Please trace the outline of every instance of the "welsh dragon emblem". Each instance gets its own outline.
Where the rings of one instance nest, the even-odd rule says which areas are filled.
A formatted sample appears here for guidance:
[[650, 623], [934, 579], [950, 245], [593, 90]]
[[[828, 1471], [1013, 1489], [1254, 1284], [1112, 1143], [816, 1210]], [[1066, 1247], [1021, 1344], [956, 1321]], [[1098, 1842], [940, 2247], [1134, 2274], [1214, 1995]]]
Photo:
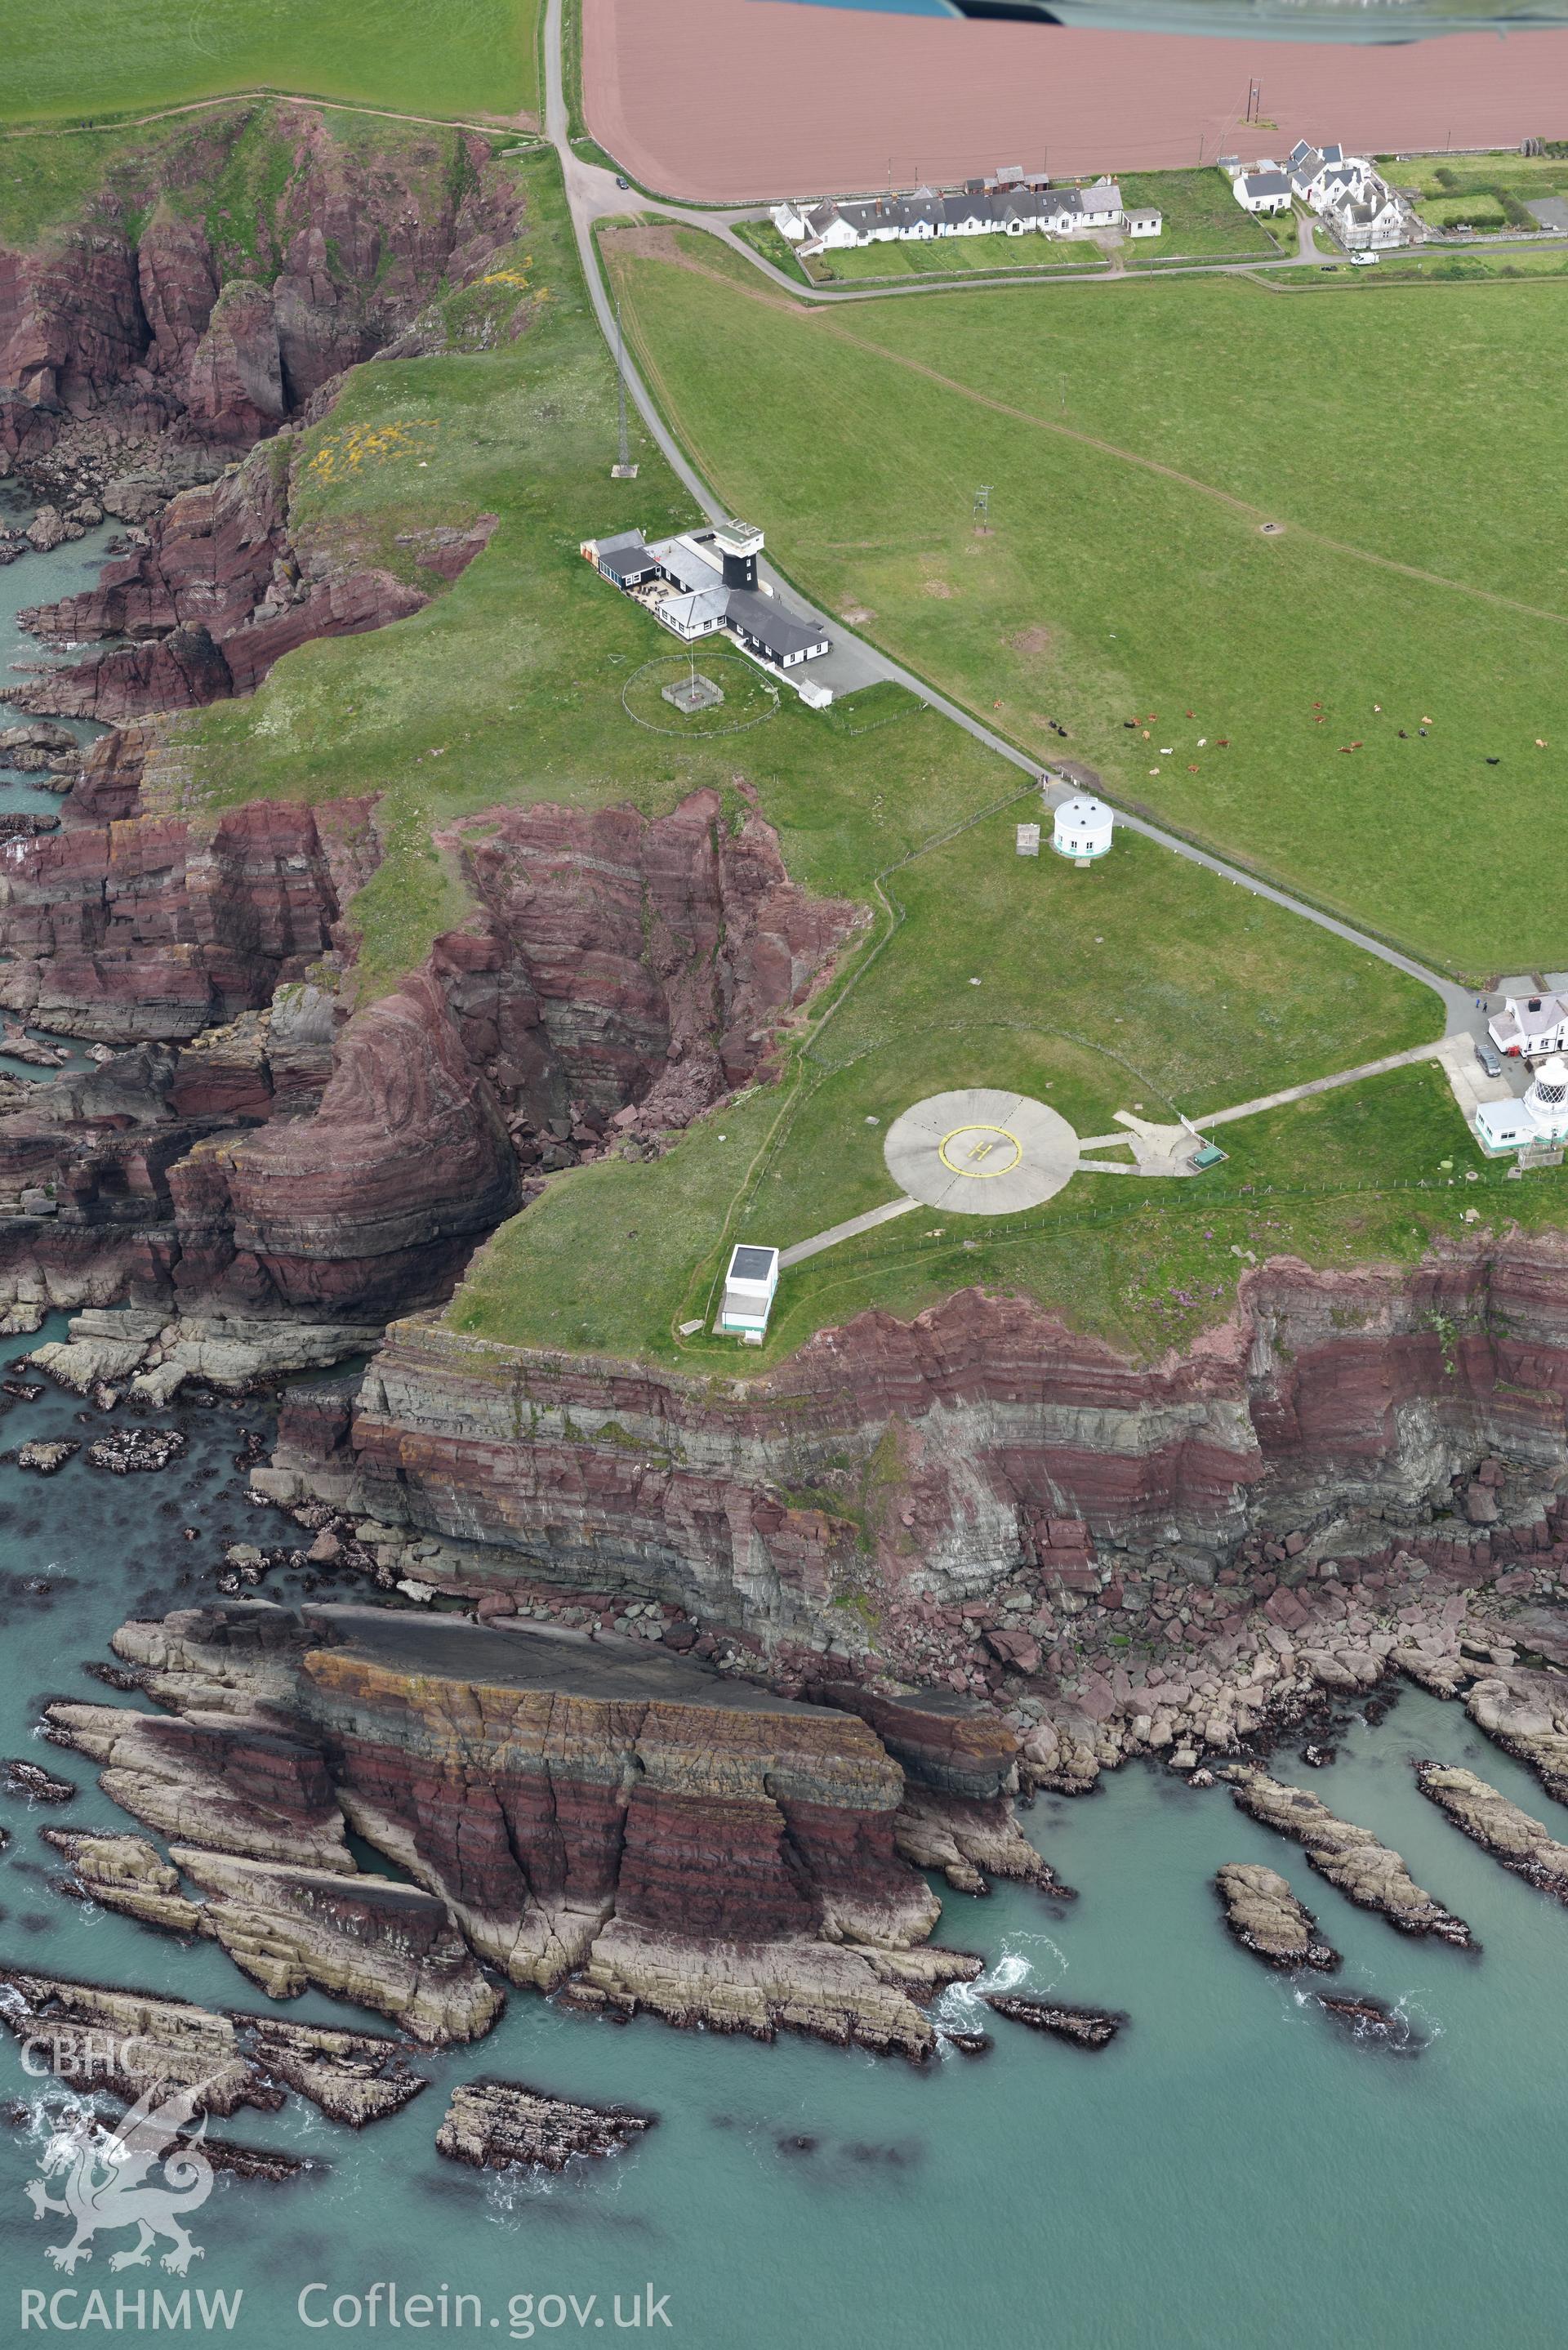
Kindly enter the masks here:
[[[161, 2259], [163, 2269], [182, 2274], [203, 2250], [192, 2241], [183, 2223], [208, 2198], [213, 2183], [213, 2167], [202, 2149], [207, 2117], [192, 2136], [182, 2138], [193, 2118], [201, 2089], [184, 2089], [158, 2104], [165, 2089], [155, 2083], [111, 2130], [90, 2114], [51, 2137], [38, 2159], [41, 2175], [24, 2189], [38, 2219], [57, 2213], [74, 2224], [70, 2241], [46, 2248], [50, 2262], [68, 2274], [90, 2257], [94, 2235], [134, 2226], [140, 2231], [136, 2244], [109, 2257], [113, 2271], [148, 2264], [153, 2244], [166, 2239], [171, 2247]], [[60, 2198], [49, 2195], [44, 2182], [57, 2178], [63, 2181]], [[149, 2175], [161, 2168], [161, 2183]]]

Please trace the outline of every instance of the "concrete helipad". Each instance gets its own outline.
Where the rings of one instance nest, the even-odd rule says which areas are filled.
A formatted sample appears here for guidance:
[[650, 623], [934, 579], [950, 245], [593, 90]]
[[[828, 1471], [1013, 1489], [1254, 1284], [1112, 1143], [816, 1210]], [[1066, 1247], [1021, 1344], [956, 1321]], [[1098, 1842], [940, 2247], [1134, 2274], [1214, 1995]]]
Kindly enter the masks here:
[[1079, 1162], [1078, 1139], [1068, 1122], [1046, 1104], [1012, 1092], [971, 1088], [930, 1097], [902, 1114], [890, 1128], [885, 1144], [885, 1159], [891, 1176], [909, 1197], [948, 1212], [994, 1215], [1013, 1212], [1043, 1202], [1068, 1183]]

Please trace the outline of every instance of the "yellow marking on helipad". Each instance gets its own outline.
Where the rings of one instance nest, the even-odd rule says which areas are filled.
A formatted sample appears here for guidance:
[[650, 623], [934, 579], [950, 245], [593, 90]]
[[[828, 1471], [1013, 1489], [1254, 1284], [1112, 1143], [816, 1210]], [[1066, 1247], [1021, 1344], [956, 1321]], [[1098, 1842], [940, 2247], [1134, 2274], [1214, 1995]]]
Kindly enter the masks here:
[[[953, 1174], [982, 1180], [1012, 1171], [1023, 1158], [1023, 1146], [1010, 1130], [1001, 1126], [975, 1123], [955, 1128], [943, 1137], [938, 1149], [941, 1161]], [[963, 1163], [950, 1151], [958, 1149], [970, 1137], [974, 1139], [961, 1155]], [[1008, 1155], [1003, 1156], [1000, 1146], [1004, 1144], [1012, 1147]], [[983, 1163], [994, 1158], [995, 1164]]]

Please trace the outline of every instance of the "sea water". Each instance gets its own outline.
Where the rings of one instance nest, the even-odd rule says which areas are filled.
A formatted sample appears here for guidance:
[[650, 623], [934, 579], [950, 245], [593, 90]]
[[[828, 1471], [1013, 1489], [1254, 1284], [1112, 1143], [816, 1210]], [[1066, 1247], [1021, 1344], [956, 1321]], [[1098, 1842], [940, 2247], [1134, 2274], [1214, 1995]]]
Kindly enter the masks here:
[[[1467, 1763], [1568, 1839], [1568, 1814], [1473, 1730], [1460, 1709], [1408, 1689], [1379, 1728], [1352, 1722], [1333, 1767], [1313, 1773], [1286, 1747], [1273, 1766], [1402, 1851], [1418, 1882], [1472, 1925], [1480, 1955], [1405, 1937], [1345, 1901], [1229, 1798], [1136, 1763], [1085, 1799], [1042, 1798], [1024, 1816], [1029, 1835], [1080, 1898], [1064, 1904], [1013, 1886], [976, 1900], [944, 1889], [940, 1939], [982, 1956], [989, 1983], [1122, 2009], [1131, 2020], [1110, 2049], [1089, 2054], [989, 2015], [966, 1990], [946, 1995], [954, 2022], [989, 2023], [992, 2053], [913, 2065], [785, 2036], [777, 2044], [572, 2016], [523, 1990], [484, 2043], [419, 2061], [431, 2085], [398, 2115], [355, 2135], [302, 2104], [218, 2122], [221, 2136], [313, 2156], [327, 2168], [282, 2186], [221, 2175], [191, 2229], [202, 2251], [187, 2276], [109, 2263], [135, 2240], [109, 2231], [70, 2278], [46, 2257], [68, 2230], [26, 2199], [58, 2090], [30, 2076], [16, 2042], [0, 2044], [0, 2342], [152, 2332], [161, 2308], [196, 2334], [265, 2350], [397, 2333], [497, 2342], [641, 2336], [715, 2350], [1531, 2350], [1564, 2340], [1568, 1911], [1498, 1866], [1416, 1792], [1412, 1757]], [[88, 1762], [37, 1741], [41, 1708], [52, 1695], [136, 1705], [82, 1673], [120, 1621], [208, 1598], [225, 1544], [286, 1541], [286, 1523], [248, 1504], [234, 1455], [265, 1409], [177, 1405], [156, 1419], [186, 1431], [187, 1453], [165, 1472], [114, 1477], [78, 1456], [50, 1481], [0, 1463], [0, 1756], [33, 1756], [81, 1791], [66, 1807], [0, 1796], [0, 1959], [12, 1965], [257, 2012], [270, 2004], [213, 1944], [191, 1946], [62, 1895], [42, 1825], [134, 1826], [102, 1794]], [[547, 2179], [472, 2171], [439, 2158], [432, 2141], [452, 2084], [492, 2074], [566, 2095], [643, 2107], [659, 2122], [628, 2153]], [[1400, 2057], [1345, 2037], [1301, 1985], [1240, 1950], [1223, 1929], [1210, 1879], [1231, 1859], [1282, 1868], [1346, 1961], [1338, 1981], [1402, 2009], [1424, 2045]], [[103, 1416], [51, 1387], [37, 1402], [6, 1400], [0, 1447], [36, 1434], [88, 1440]], [[311, 1992], [275, 2012], [366, 2028], [379, 2022]], [[27, 602], [61, 591], [57, 556], [0, 571], [0, 588], [29, 572]], [[286, 1572], [264, 1595], [299, 1596]], [[0, 1363], [37, 1340], [0, 1341]]]

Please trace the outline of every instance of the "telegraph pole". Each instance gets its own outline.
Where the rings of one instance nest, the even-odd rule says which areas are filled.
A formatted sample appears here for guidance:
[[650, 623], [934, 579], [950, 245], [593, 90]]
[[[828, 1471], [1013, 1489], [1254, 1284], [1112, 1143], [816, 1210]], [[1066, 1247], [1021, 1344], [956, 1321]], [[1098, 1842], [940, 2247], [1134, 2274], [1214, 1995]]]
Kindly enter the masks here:
[[624, 358], [624, 344], [619, 297], [616, 302], [616, 359], [618, 388], [618, 462], [612, 468], [612, 478], [621, 480], [636, 479], [639, 466], [630, 461], [626, 379]]

